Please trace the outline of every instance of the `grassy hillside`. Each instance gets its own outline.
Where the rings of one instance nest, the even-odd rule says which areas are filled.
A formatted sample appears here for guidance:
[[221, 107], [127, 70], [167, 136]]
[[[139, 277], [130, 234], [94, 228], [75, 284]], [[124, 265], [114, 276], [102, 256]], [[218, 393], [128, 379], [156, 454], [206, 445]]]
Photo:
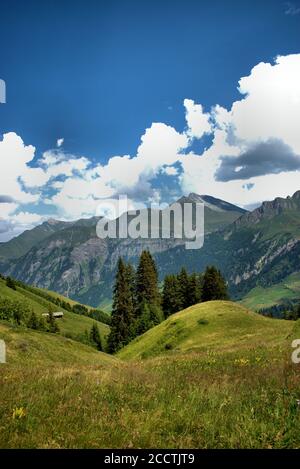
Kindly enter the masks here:
[[272, 286], [268, 287], [263, 287], [259, 286], [253, 289], [242, 299], [241, 303], [246, 307], [250, 308], [254, 310], [258, 310], [280, 304], [286, 301], [300, 300], [300, 273], [298, 272], [288, 276], [281, 282]]
[[[49, 308], [53, 308], [57, 311], [61, 311], [64, 313], [64, 317], [58, 320], [57, 319], [61, 334], [66, 334], [75, 339], [85, 332], [86, 330], [90, 331], [94, 320], [82, 315], [75, 314], [65, 310], [61, 307], [55, 306], [50, 302], [41, 296], [39, 296], [39, 289], [35, 289], [36, 294], [21, 287], [17, 286], [15, 290], [7, 287], [6, 282], [2, 279], [0, 279], [0, 297], [27, 303], [35, 312], [39, 316], [44, 313], [48, 312]], [[102, 339], [105, 340], [106, 337], [109, 331], [109, 327], [103, 323], [97, 322]], [[56, 297], [55, 292], [52, 296]], [[64, 299], [69, 302], [67, 298]]]
[[291, 330], [291, 323], [275, 319], [271, 320], [248, 310], [242, 306], [235, 303], [222, 301], [214, 301], [196, 305], [171, 316], [165, 321], [136, 339], [132, 342], [119, 353], [120, 357], [126, 359], [137, 359], [155, 356], [159, 354], [179, 352], [200, 352], [211, 350], [225, 352], [244, 349], [248, 347], [258, 347], [283, 340]]
[[112, 365], [118, 362], [117, 358], [98, 351], [91, 347], [77, 342], [57, 334], [53, 334], [39, 331], [35, 331], [21, 327], [15, 327], [0, 321], [0, 338], [6, 342], [6, 350], [7, 368], [16, 365], [26, 368], [32, 366], [36, 367], [41, 366], [43, 367], [52, 365], [59, 366], [70, 366], [74, 367], [81, 365]]
[[[299, 417], [300, 381], [299, 366], [291, 363], [291, 340], [300, 337], [300, 322], [280, 321], [262, 317], [230, 302], [213, 302], [192, 307], [173, 316], [118, 353], [127, 360], [118, 360], [60, 336], [0, 325], [0, 338], [7, 342], [8, 363], [0, 366], [0, 447], [5, 448], [249, 448], [300, 448], [300, 421]], [[143, 356], [150, 358], [135, 360]]]

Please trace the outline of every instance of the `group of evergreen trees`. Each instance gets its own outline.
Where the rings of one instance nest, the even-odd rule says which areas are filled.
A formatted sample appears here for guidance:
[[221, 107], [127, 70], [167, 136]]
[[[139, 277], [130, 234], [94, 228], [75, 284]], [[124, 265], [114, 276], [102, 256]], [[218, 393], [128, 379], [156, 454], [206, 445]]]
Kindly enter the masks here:
[[300, 304], [296, 305], [289, 310], [285, 312], [284, 317], [284, 318], [288, 320], [292, 320], [296, 321], [296, 320], [300, 319]]
[[158, 275], [155, 263], [149, 251], [142, 251], [136, 272], [131, 264], [126, 264], [121, 257], [118, 262], [113, 295], [113, 304], [111, 322], [111, 329], [108, 339], [108, 351], [114, 353], [124, 346], [137, 336], [142, 334], [152, 327], [158, 324], [165, 318], [176, 312], [202, 301], [221, 300], [228, 299], [226, 283], [219, 270], [212, 266], [207, 268], [205, 274], [188, 274], [184, 267], [178, 275], [167, 275], [164, 280], [163, 290], [161, 296], [158, 285]]
[[166, 276], [164, 280], [162, 299], [162, 304], [164, 316], [167, 317], [181, 310], [200, 302], [201, 298], [201, 288], [202, 280], [201, 275], [194, 274], [189, 275], [184, 267], [182, 269], [178, 275], [171, 274]]
[[179, 311], [202, 301], [223, 300], [228, 300], [227, 285], [220, 271], [213, 266], [208, 266], [204, 274], [198, 274], [194, 273], [189, 275], [184, 267], [178, 275], [167, 275], [164, 280], [162, 305], [164, 316], [166, 317]]
[[163, 316], [161, 308], [161, 299], [158, 286], [158, 275], [155, 263], [149, 251], [143, 251], [140, 258], [137, 270], [135, 271], [131, 264], [126, 264], [121, 257], [118, 262], [113, 297], [113, 302], [111, 324], [111, 330], [108, 339], [108, 349], [112, 354], [125, 345], [131, 340], [155, 325], [159, 324], [163, 320]]

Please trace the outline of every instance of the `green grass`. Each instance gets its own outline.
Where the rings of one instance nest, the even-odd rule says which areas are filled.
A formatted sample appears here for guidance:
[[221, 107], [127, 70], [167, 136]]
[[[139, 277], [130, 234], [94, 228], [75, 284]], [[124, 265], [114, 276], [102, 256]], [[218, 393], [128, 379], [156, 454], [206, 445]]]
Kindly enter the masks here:
[[104, 298], [100, 303], [98, 307], [103, 311], [109, 314], [111, 314], [112, 308], [112, 299], [110, 298]]
[[28, 368], [41, 366], [44, 368], [50, 366], [58, 367], [62, 366], [93, 365], [111, 365], [118, 362], [117, 358], [107, 354], [100, 352], [93, 348], [57, 334], [35, 331], [22, 327], [17, 327], [0, 320], [0, 338], [5, 341], [7, 350], [7, 364], [2, 366], [5, 368], [10, 368], [15, 366]]
[[227, 352], [246, 349], [253, 346], [258, 347], [283, 340], [290, 331], [292, 325], [288, 321], [276, 320], [271, 320], [248, 310], [242, 306], [231, 302], [217, 301], [196, 305], [171, 316], [165, 321], [136, 339], [119, 352], [119, 357], [126, 359], [137, 359], [156, 356], [162, 354], [194, 352], [204, 352], [217, 349]]
[[[78, 337], [86, 331], [90, 331], [94, 320], [85, 316], [76, 314], [65, 310], [62, 307], [54, 305], [38, 294], [40, 289], [35, 289], [36, 293], [27, 290], [17, 286], [15, 290], [7, 287], [4, 280], [0, 279], [0, 297], [25, 302], [33, 309], [38, 316], [40, 316], [48, 311], [50, 307], [56, 311], [62, 311], [64, 314], [63, 318], [57, 320], [61, 334], [66, 334], [74, 338]], [[109, 326], [99, 322], [97, 322], [101, 337], [104, 342], [109, 331]], [[57, 295], [53, 293], [54, 298]], [[66, 302], [70, 300], [65, 298]]]
[[291, 274], [287, 277], [281, 282], [277, 284], [265, 288], [260, 286], [254, 288], [241, 300], [241, 304], [245, 306], [254, 310], [258, 310], [280, 304], [288, 300], [300, 300], [300, 273], [299, 272]]
[[[0, 325], [0, 337], [7, 341], [8, 363], [0, 366], [0, 447], [5, 448], [281, 448], [300, 448], [300, 411], [297, 401], [300, 397], [300, 367], [291, 363], [291, 340], [300, 337], [300, 322], [282, 321], [262, 317], [230, 302], [213, 302], [195, 306], [173, 316], [125, 348], [116, 359], [57, 335], [29, 331]], [[16, 416], [15, 408], [23, 410], [21, 417]], [[165, 348], [165, 344], [172, 344], [170, 349]]]

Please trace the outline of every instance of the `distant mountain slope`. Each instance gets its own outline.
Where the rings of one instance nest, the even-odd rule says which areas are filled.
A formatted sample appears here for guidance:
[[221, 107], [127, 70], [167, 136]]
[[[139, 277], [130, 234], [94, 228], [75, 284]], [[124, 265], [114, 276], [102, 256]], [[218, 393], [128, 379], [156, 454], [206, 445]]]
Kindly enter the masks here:
[[241, 302], [244, 306], [256, 311], [269, 308], [273, 306], [279, 306], [281, 305], [286, 307], [287, 304], [291, 304], [295, 302], [300, 302], [300, 272], [296, 272], [289, 275], [280, 282], [267, 287], [257, 286], [248, 292]]
[[232, 352], [250, 347], [258, 348], [263, 344], [264, 348], [268, 344], [279, 340], [284, 341], [285, 337], [294, 327], [291, 322], [267, 318], [252, 312], [242, 306], [231, 302], [214, 301], [198, 304], [171, 316], [163, 322], [136, 339], [119, 352], [118, 356], [123, 359], [139, 359], [168, 354], [193, 352], [218, 353]]
[[[6, 286], [6, 282], [2, 279], [0, 279], [0, 298], [6, 298], [28, 304], [28, 305], [38, 316], [48, 312], [49, 308], [64, 312], [64, 317], [58, 320], [60, 331], [60, 333], [64, 335], [66, 334], [74, 339], [82, 340], [80, 336], [87, 331], [89, 332], [92, 326], [95, 321], [89, 317], [73, 313], [66, 310], [60, 306], [56, 306], [52, 303], [48, 301], [39, 292], [37, 288], [35, 292], [33, 292], [18, 286], [14, 290]], [[104, 342], [109, 331], [109, 326], [100, 322], [97, 323], [102, 338]]]
[[[6, 275], [10, 275], [27, 283], [55, 291], [81, 302], [97, 306], [101, 301], [106, 300], [111, 296], [111, 289], [115, 266], [119, 256], [123, 256], [134, 261], [143, 249], [148, 249], [153, 253], [160, 253], [167, 252], [175, 246], [183, 245], [185, 241], [176, 239], [129, 239], [117, 240], [99, 239], [96, 235], [96, 225], [99, 218], [85, 219], [70, 223], [51, 221], [50, 226], [46, 223], [32, 230], [34, 241], [30, 244], [30, 232], [26, 233], [26, 242], [24, 246], [21, 236], [1, 246], [3, 252], [5, 252], [5, 246], [8, 245], [8, 253], [6, 253], [6, 259], [0, 262], [0, 271]], [[244, 214], [245, 210], [223, 201], [209, 196], [200, 196], [191, 193], [188, 197], [182, 198], [178, 201], [191, 203], [204, 200], [205, 206], [205, 227], [206, 233], [222, 229]], [[19, 244], [23, 246], [23, 254], [16, 248]]]
[[279, 282], [287, 276], [299, 270], [300, 256], [300, 191], [285, 199], [276, 199], [271, 202], [264, 202], [262, 206], [250, 213], [246, 213], [225, 228], [206, 237], [203, 248], [198, 251], [192, 251], [186, 250], [180, 246], [173, 249], [166, 253], [156, 254], [156, 259], [160, 268], [161, 275], [176, 270], [178, 264], [187, 266], [189, 270], [201, 271], [205, 269], [206, 265], [215, 264], [222, 270], [229, 282], [231, 293], [236, 297], [242, 297], [250, 290], [258, 285], [265, 287]]
[[181, 203], [192, 203], [203, 202], [205, 207], [204, 217], [205, 221], [205, 233], [207, 234], [219, 230], [232, 223], [247, 212], [245, 209], [239, 207], [222, 200], [206, 195], [198, 195], [194, 193], [190, 193], [189, 196], [180, 198], [178, 202]]
[[27, 230], [18, 236], [5, 243], [0, 243], [0, 259], [14, 259], [18, 258], [22, 256], [38, 243], [46, 239], [54, 233], [63, 229], [68, 226], [68, 222], [58, 221], [53, 219], [49, 219], [49, 220], [37, 226], [31, 230]]

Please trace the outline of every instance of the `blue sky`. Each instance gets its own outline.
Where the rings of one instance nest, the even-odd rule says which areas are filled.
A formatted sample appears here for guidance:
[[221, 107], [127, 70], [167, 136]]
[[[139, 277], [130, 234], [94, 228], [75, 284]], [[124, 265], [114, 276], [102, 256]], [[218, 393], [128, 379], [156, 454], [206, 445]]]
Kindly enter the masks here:
[[[209, 113], [215, 104], [230, 111], [233, 103], [243, 99], [238, 89], [239, 80], [250, 75], [253, 68], [262, 62], [274, 66], [277, 56], [291, 57], [300, 53], [300, 0], [291, 3], [276, 0], [248, 1], [139, 0], [35, 1], [2, 0], [0, 37], [1, 51], [0, 78], [5, 80], [7, 88], [7, 103], [0, 106], [0, 136], [12, 132], [22, 140], [22, 145], [15, 141], [15, 153], [32, 145], [36, 149], [25, 165], [41, 169], [30, 176], [36, 180], [42, 172], [48, 170], [48, 163], [41, 162], [44, 153], [52, 149], [58, 164], [77, 161], [71, 172], [74, 179], [82, 171], [95, 169], [98, 164], [106, 165], [111, 157], [128, 155], [135, 158], [143, 135], [155, 123], [161, 123], [179, 133], [189, 133], [189, 145], [180, 143], [183, 153], [196, 153], [200, 156], [217, 135], [207, 130], [193, 135], [188, 130], [187, 112]], [[16, 206], [3, 208], [2, 219], [15, 223], [13, 217], [20, 213], [53, 214], [62, 218], [92, 215], [94, 208], [70, 215], [70, 206], [59, 205], [59, 200], [52, 199], [65, 181], [65, 175], [57, 172], [54, 183], [45, 178], [38, 183], [22, 183], [20, 193], [0, 192], [0, 196], [11, 196]], [[132, 199], [139, 199], [138, 190], [148, 188], [148, 201], [158, 197], [157, 190], [167, 187], [174, 196], [189, 190], [189, 178], [179, 178], [182, 172], [179, 163], [170, 157], [165, 163], [174, 169], [156, 166], [149, 177], [144, 165], [139, 174], [139, 181], [129, 181], [128, 185], [133, 191]], [[230, 191], [223, 196], [236, 204], [241, 199], [241, 205], [257, 203], [262, 199], [261, 192], [247, 199]], [[291, 141], [283, 138], [283, 134], [270, 131], [267, 136], [291, 147]], [[166, 138], [177, 138], [173, 132], [162, 129], [157, 129], [158, 140], [162, 138], [160, 130], [165, 131]], [[202, 105], [202, 109], [183, 106], [186, 99]], [[289, 165], [281, 162], [278, 171], [289, 171]], [[203, 187], [202, 193], [213, 193], [216, 187]], [[3, 163], [8, 154], [8, 145], [2, 149]], [[256, 147], [253, 137], [251, 142], [251, 156]], [[191, 190], [202, 190], [192, 181]], [[64, 139], [59, 149], [56, 144], [58, 138]], [[186, 175], [194, 171], [187, 166], [184, 170]], [[245, 171], [248, 175], [252, 187], [251, 172]], [[223, 181], [222, 167], [218, 173]], [[21, 199], [25, 192], [31, 194]], [[291, 63], [280, 67], [292, 67]], [[165, 197], [161, 189], [160, 199]], [[111, 179], [116, 177], [113, 169]], [[293, 170], [298, 170], [296, 161]], [[218, 157], [229, 157], [224, 153]], [[240, 185], [246, 187], [244, 179]], [[233, 151], [232, 158], [238, 155]]]
[[185, 125], [181, 102], [188, 96], [208, 108], [215, 103], [227, 106], [238, 97], [236, 81], [260, 61], [270, 61], [275, 56], [299, 51], [299, 17], [284, 14], [286, 7], [284, 2], [275, 0], [251, 1], [140, 0], [36, 1], [2, 0], [0, 37], [1, 57], [0, 76], [7, 82], [7, 105], [0, 108], [1, 134], [13, 130], [19, 134], [26, 143], [33, 143], [40, 152], [51, 148], [60, 136], [65, 137], [65, 149], [73, 153], [87, 155], [91, 158], [104, 160], [113, 155], [133, 154], [145, 129], [153, 122], [166, 122], [181, 131]]

